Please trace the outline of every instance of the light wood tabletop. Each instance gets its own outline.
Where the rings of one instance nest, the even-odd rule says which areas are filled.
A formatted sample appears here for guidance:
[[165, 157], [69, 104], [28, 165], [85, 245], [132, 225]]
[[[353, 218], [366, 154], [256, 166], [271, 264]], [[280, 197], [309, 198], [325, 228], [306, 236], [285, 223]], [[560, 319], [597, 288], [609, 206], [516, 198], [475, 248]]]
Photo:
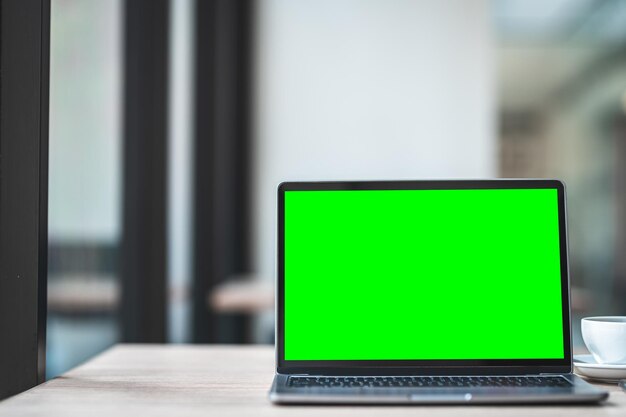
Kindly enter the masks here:
[[207, 417], [252, 416], [362, 416], [478, 416], [482, 417], [503, 416], [626, 416], [626, 394], [613, 385], [604, 385], [612, 393], [604, 405], [568, 406], [326, 406], [274, 406], [268, 400], [267, 395], [273, 376], [274, 352], [271, 346], [177, 345], [118, 345], [64, 375], [0, 403], [0, 416], [96, 417], [103, 416], [123, 417], [166, 416], [170, 417], [199, 416]]

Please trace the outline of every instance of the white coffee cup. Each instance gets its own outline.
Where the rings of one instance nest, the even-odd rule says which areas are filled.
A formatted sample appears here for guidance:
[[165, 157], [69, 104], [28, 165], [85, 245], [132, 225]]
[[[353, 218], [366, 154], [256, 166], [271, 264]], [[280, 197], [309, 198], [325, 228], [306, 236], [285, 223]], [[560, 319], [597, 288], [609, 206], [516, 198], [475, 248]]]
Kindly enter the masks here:
[[593, 317], [583, 318], [581, 324], [583, 340], [588, 349], [598, 363], [611, 364], [626, 364], [626, 316], [604, 316], [602, 317]]

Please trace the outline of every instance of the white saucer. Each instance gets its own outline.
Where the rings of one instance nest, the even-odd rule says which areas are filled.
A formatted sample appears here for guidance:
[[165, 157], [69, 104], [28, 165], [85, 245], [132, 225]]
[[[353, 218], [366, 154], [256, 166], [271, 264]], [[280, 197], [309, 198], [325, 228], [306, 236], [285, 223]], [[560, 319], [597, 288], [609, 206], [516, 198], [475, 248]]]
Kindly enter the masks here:
[[617, 382], [621, 379], [626, 379], [626, 364], [600, 364], [596, 362], [592, 355], [574, 355], [573, 360], [576, 374], [583, 377], [599, 381], [612, 383]]

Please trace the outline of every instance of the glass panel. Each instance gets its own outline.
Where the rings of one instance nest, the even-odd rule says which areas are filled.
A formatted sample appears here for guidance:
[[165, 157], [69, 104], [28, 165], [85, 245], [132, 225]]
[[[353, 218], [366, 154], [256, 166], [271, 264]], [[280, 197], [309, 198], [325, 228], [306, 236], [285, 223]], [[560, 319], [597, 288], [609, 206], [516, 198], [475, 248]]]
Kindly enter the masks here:
[[190, 226], [191, 218], [192, 135], [192, 79], [194, 18], [193, 9], [195, 3], [191, 0], [177, 0], [170, 4], [170, 32], [169, 91], [168, 172], [168, 204], [167, 208], [168, 258], [168, 342], [182, 343], [191, 341], [191, 299], [190, 295], [191, 281], [191, 230]]
[[49, 212], [49, 295], [48, 300], [47, 375], [51, 377], [63, 372], [115, 342], [118, 334], [116, 315], [118, 296], [117, 269], [117, 253], [120, 236], [120, 195], [121, 151], [120, 147], [121, 37], [122, 21], [121, 0], [53, 0], [51, 6], [50, 131]]
[[624, 141], [626, 122], [626, 56], [623, 49], [626, 44], [626, 3], [618, 1], [595, 2], [582, 0], [518, 1], [493, 1], [497, 41], [499, 104], [500, 175], [504, 177], [555, 177], [566, 181], [568, 191], [569, 231], [574, 340], [575, 346], [583, 346], [580, 334], [580, 318], [584, 316], [620, 314], [626, 313], [624, 301], [626, 295], [625, 264], [620, 255], [624, 248], [626, 227], [623, 217], [626, 200], [623, 165], [626, 160]]

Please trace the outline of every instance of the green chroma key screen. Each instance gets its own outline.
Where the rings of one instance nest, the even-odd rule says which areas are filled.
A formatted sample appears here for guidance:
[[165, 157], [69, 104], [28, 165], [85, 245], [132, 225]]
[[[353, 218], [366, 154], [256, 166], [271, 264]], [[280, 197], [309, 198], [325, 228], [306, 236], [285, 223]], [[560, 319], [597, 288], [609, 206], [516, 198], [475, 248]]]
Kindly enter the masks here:
[[284, 191], [284, 360], [393, 360], [480, 359], [559, 359], [564, 358], [557, 189], [465, 189], [447, 190]]

